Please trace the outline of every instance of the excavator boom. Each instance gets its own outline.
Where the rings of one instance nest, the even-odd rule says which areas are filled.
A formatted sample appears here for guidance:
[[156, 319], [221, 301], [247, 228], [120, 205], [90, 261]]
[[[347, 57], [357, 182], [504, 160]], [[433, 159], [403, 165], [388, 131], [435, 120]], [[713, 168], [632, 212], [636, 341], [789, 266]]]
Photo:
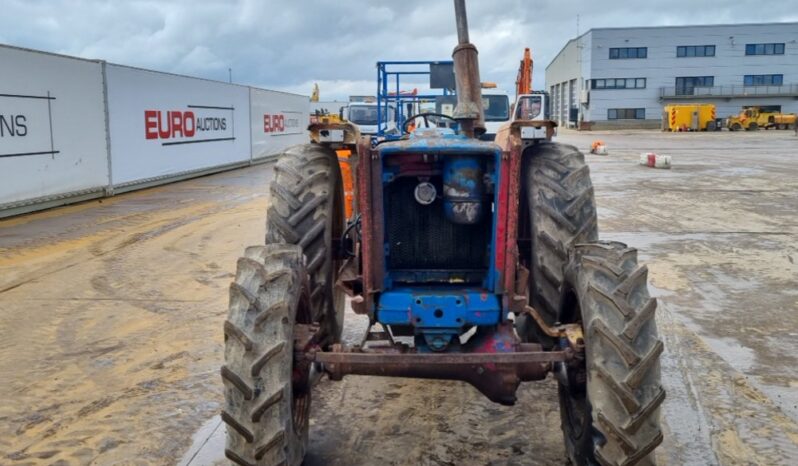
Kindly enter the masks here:
[[520, 62], [516, 83], [516, 96], [530, 93], [532, 89], [532, 82], [533, 60], [532, 60], [530, 48], [525, 48], [523, 58]]

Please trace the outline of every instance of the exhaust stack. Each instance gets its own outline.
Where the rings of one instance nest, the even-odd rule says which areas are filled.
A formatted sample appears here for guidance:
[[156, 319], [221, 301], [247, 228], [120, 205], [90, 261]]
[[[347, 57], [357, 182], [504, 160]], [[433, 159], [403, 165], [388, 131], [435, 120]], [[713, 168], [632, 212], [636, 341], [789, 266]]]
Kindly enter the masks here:
[[452, 117], [459, 121], [464, 134], [469, 137], [477, 137], [485, 132], [484, 116], [482, 102], [477, 48], [469, 42], [469, 35], [465, 4], [465, 0], [454, 0], [455, 13], [458, 39], [458, 44], [454, 49], [452, 54], [456, 82], [457, 104]]

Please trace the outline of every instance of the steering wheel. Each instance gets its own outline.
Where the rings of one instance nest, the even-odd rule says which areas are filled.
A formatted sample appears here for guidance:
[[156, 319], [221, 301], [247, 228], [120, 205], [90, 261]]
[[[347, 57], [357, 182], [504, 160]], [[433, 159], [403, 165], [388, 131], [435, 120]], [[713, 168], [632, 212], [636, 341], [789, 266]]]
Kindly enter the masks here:
[[404, 122], [402, 128], [404, 133], [408, 133], [410, 132], [408, 128], [410, 122], [411, 122], [418, 118], [423, 118], [426, 128], [430, 128], [428, 117], [439, 117], [447, 119], [452, 121], [458, 124], [458, 121], [452, 117], [448, 115], [440, 113], [429, 112], [427, 113], [422, 113], [411, 116]]

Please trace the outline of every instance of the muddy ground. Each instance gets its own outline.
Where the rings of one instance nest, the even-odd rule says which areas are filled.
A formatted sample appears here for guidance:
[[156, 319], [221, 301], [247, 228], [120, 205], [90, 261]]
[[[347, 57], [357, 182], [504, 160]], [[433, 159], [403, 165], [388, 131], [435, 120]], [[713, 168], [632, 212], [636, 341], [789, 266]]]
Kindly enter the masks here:
[[[223, 429], [218, 420], [221, 392], [222, 324], [235, 260], [245, 246], [262, 242], [271, 166], [263, 165], [0, 222], [0, 464], [222, 464]], [[559, 139], [586, 149], [594, 138], [607, 142], [610, 156], [588, 156], [596, 189], [602, 238], [624, 241], [641, 249], [641, 258], [649, 264], [652, 291], [660, 300], [658, 323], [667, 348], [661, 365], [668, 396], [662, 411], [667, 438], [657, 454], [661, 464], [798, 465], [798, 170], [796, 141], [791, 131], [753, 133], [663, 134], [657, 132], [563, 133]], [[461, 383], [351, 377], [338, 384], [323, 380], [314, 401], [308, 465], [565, 465], [554, 382], [522, 385], [517, 407], [509, 408], [488, 403], [473, 389]], [[637, 166], [638, 154], [645, 149], [673, 156], [674, 169], [658, 170]], [[356, 339], [364, 321], [349, 317], [347, 336]]]

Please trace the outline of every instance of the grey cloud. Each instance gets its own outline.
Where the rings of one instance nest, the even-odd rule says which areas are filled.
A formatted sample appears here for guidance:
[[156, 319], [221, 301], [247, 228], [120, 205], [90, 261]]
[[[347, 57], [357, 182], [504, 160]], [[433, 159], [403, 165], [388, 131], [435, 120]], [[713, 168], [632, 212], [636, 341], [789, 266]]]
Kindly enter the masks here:
[[[367, 1], [363, 0], [241, 1], [127, 1], [61, 0], [41, 1], [3, 0], [0, 4], [0, 40], [8, 44], [226, 81], [230, 66], [236, 82], [309, 94], [313, 82], [320, 82], [323, 99], [344, 98], [350, 93], [373, 93], [376, 86], [374, 63], [378, 60], [448, 59], [455, 42], [453, 12], [450, 0]], [[536, 65], [534, 79], [536, 88], [543, 85], [543, 69], [569, 39], [577, 34], [577, 13], [582, 33], [592, 27], [637, 26], [798, 20], [798, 13], [791, 2], [773, 2], [763, 9], [761, 1], [711, 2], [680, 0], [617, 1], [511, 0], [472, 0], [468, 3], [472, 40], [479, 47], [482, 80], [498, 82], [502, 88], [512, 91], [518, 62], [525, 46], [532, 47]]]

